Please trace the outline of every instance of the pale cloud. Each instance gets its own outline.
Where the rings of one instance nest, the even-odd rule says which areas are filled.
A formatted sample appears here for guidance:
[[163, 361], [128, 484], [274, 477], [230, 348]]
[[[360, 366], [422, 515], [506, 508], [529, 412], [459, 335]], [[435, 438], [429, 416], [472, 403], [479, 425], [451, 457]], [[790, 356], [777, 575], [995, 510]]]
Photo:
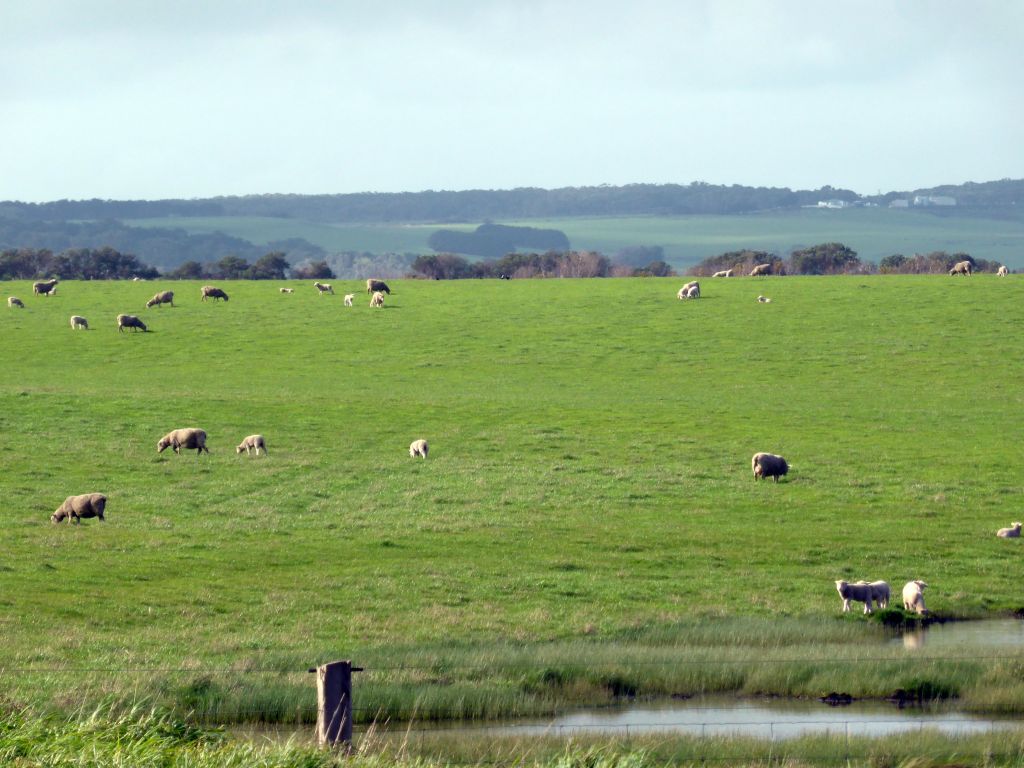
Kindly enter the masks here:
[[460, 1], [381, 2], [150, 2], [43, 0], [0, 7], [0, 199], [201, 197], [222, 194], [513, 187], [706, 180], [712, 182], [808, 187], [829, 184], [865, 191], [1024, 175], [1018, 128], [1024, 115], [1017, 92], [1024, 58], [1017, 40], [1024, 29], [1024, 4], [997, 2], [768, 3], [744, 0], [598, 2]]

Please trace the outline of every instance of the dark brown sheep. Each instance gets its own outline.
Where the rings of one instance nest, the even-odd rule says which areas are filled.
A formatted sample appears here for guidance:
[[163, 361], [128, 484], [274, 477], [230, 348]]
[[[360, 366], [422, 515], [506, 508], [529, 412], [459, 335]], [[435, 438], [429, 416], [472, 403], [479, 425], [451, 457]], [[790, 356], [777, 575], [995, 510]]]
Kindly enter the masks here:
[[391, 292], [388, 286], [384, 281], [375, 279], [368, 279], [366, 283], [367, 287], [367, 293], [370, 294], [376, 292], [382, 292], [390, 295]]
[[125, 328], [131, 328], [136, 331], [140, 329], [144, 332], [148, 331], [147, 325], [136, 316], [124, 314], [120, 314], [117, 316], [118, 332], [123, 332]]
[[201, 288], [201, 298], [203, 302], [209, 297], [215, 300], [222, 299], [228, 302], [228, 295], [222, 290], [213, 286], [206, 285]]
[[59, 280], [55, 278], [48, 281], [41, 281], [33, 283], [33, 293], [37, 295], [49, 295], [55, 292]]
[[787, 461], [782, 457], [774, 454], [759, 452], [752, 457], [752, 465], [755, 481], [763, 478], [772, 477], [774, 482], [778, 482], [779, 477], [787, 474], [789, 469]]

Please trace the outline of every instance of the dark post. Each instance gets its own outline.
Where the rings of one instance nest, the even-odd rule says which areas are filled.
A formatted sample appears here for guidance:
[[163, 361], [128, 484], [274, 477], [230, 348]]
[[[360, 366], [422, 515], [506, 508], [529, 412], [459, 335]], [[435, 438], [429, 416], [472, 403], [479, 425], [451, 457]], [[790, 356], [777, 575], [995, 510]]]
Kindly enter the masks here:
[[352, 737], [352, 709], [351, 674], [353, 670], [351, 662], [346, 660], [327, 663], [316, 668], [318, 700], [317, 741], [319, 746], [336, 746], [340, 743], [349, 747]]

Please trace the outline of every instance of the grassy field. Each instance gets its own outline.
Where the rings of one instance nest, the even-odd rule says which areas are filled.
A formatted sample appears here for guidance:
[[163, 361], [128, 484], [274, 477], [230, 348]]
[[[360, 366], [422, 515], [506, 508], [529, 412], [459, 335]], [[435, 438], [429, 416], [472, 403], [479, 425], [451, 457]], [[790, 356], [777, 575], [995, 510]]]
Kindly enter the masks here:
[[[792, 250], [825, 242], [841, 242], [856, 250], [863, 260], [876, 262], [894, 252], [909, 255], [939, 250], [968, 252], [975, 257], [999, 261], [1014, 269], [1024, 268], [1024, 222], [1017, 220], [993, 220], [964, 215], [936, 216], [922, 211], [879, 208], [863, 208], [846, 210], [808, 209], [731, 216], [611, 217], [528, 220], [504, 223], [564, 230], [574, 248], [613, 255], [625, 248], [641, 245], [663, 247], [666, 260], [682, 269], [712, 255], [743, 249], [765, 250], [787, 256]], [[290, 219], [215, 217], [132, 220], [124, 222], [134, 226], [180, 227], [197, 234], [220, 231], [261, 244], [300, 236], [332, 252], [349, 251], [431, 253], [427, 240], [440, 225], [359, 225], [315, 223]], [[442, 225], [448, 228], [470, 230], [476, 225]]]
[[[842, 617], [834, 579], [926, 580], [928, 608], [946, 616], [1006, 615], [1022, 608], [1019, 540], [997, 540], [993, 531], [1019, 518], [1024, 351], [1014, 342], [1024, 306], [1024, 278], [937, 276], [707, 280], [700, 301], [677, 302], [678, 280], [396, 281], [386, 309], [372, 311], [356, 283], [335, 283], [336, 296], [319, 297], [307, 283], [282, 296], [272, 282], [224, 283], [230, 302], [200, 302], [198, 283], [63, 283], [54, 298], [33, 297], [28, 283], [3, 283], [1, 294], [21, 296], [27, 309], [0, 311], [0, 469], [4, 542], [0, 557], [0, 690], [9, 702], [69, 707], [105, 698], [151, 698], [219, 720], [309, 718], [313, 685], [305, 667], [337, 657], [368, 666], [360, 679], [360, 716], [486, 716], [551, 711], [567, 701], [593, 701], [619, 693], [689, 693], [713, 690], [817, 696], [834, 689], [870, 696], [926, 683], [977, 708], [1024, 712], [1024, 650], [988, 662], [969, 649], [959, 661], [925, 660], [879, 643], [883, 630], [856, 614]], [[108, 521], [54, 527], [48, 517], [66, 495], [91, 491], [109, 495]], [[156, 454], [160, 435], [186, 425], [208, 431], [209, 456]], [[760, 449], [783, 453], [794, 469], [780, 484], [753, 482], [749, 456]], [[267, 436], [269, 457], [236, 456], [233, 446], [254, 431]], [[141, 314], [152, 333], [117, 333], [118, 312]], [[165, 286], [176, 290], [178, 307], [143, 309], [146, 298]], [[419, 436], [431, 441], [430, 459], [412, 460], [406, 447]], [[69, 315], [86, 315], [94, 330], [71, 331]], [[343, 308], [340, 293], [357, 291], [358, 306]]]

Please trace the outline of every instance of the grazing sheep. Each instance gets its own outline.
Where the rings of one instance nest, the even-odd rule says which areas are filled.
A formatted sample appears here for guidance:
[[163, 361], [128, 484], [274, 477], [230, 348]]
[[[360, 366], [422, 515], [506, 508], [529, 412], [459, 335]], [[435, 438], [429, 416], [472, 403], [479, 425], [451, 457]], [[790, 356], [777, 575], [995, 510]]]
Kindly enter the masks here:
[[772, 263], [765, 263], [754, 266], [748, 276], [764, 276], [771, 275], [773, 271], [773, 267]]
[[16, 307], [20, 308], [24, 308], [23, 302], [17, 297], [12, 296], [8, 298], [7, 303], [9, 308], [13, 308]]
[[221, 299], [228, 301], [228, 295], [223, 290], [213, 286], [207, 285], [201, 288], [201, 300], [204, 301], [209, 297], [214, 299], [214, 301]]
[[125, 328], [131, 328], [135, 330], [141, 329], [144, 333], [148, 330], [144, 322], [142, 321], [136, 316], [124, 314], [120, 314], [117, 316], [118, 332], [123, 332]]
[[105, 521], [104, 514], [107, 497], [101, 493], [89, 493], [85, 494], [68, 496], [51, 516], [51, 522], [59, 523], [66, 519], [70, 522], [79, 522], [83, 518], [97, 517], [101, 521]]
[[887, 608], [890, 600], [890, 586], [887, 582], [879, 580], [874, 582], [860, 581], [855, 583], [859, 585], [868, 585], [871, 589], [873, 601], [877, 604], [879, 608]]
[[997, 271], [997, 276], [1008, 276], [1008, 269], [1005, 265], [1001, 265]]
[[427, 440], [423, 439], [417, 439], [410, 444], [409, 451], [410, 457], [417, 457], [427, 458], [429, 449]]
[[366, 283], [367, 289], [366, 293], [382, 292], [390, 295], [391, 292], [388, 286], [384, 281], [376, 279], [368, 279]]
[[282, 287], [279, 289], [281, 293], [285, 294], [289, 294], [294, 293], [294, 289], [292, 288]]
[[711, 276], [714, 278], [725, 277], [723, 278], [734, 277], [734, 270], [732, 269], [725, 270], [716, 272]]
[[691, 281], [683, 286], [677, 293], [677, 298], [681, 300], [701, 297], [700, 296], [700, 289], [698, 281]]
[[159, 440], [157, 446], [159, 454], [168, 447], [171, 447], [176, 454], [180, 454], [180, 449], [197, 449], [197, 458], [204, 450], [209, 453], [206, 443], [206, 431], [196, 428], [181, 428], [170, 432]]
[[761, 295], [760, 294], [756, 300], [760, 303], [771, 303], [772, 299], [768, 297]]
[[320, 296], [326, 293], [334, 294], [333, 287], [329, 284], [325, 284], [318, 282], [314, 282], [314, 286], [318, 291]]
[[850, 612], [850, 601], [858, 601], [864, 603], [864, 614], [872, 613], [872, 604], [873, 590], [871, 585], [863, 582], [856, 583], [852, 584], [844, 580], [837, 580], [835, 583], [837, 590], [841, 597], [843, 602], [842, 612]]
[[33, 283], [33, 293], [37, 295], [51, 295], [56, 293], [56, 287], [59, 280], [55, 278], [48, 281], [41, 281]]
[[769, 453], [760, 452], [753, 455], [752, 460], [752, 469], [756, 481], [763, 478], [772, 477], [774, 482], [778, 482], [779, 477], [787, 474], [789, 469], [787, 461], [781, 456]]
[[1018, 522], [1013, 522], [1010, 528], [1002, 528], [997, 531], [997, 537], [1008, 538], [1019, 538], [1021, 534], [1022, 523]]
[[904, 586], [902, 594], [903, 600], [903, 605], [905, 610], [912, 611], [920, 615], [927, 613], [925, 606], [923, 595], [923, 591], [928, 585], [924, 582], [920, 580], [914, 580], [909, 582]]
[[971, 262], [964, 260], [966, 261], [957, 262], [949, 271], [949, 276], [954, 276], [959, 274], [963, 274], [967, 276], [971, 276], [973, 268]]
[[240, 454], [244, 449], [248, 456], [251, 450], [254, 449], [258, 457], [261, 448], [266, 456], [267, 450], [265, 440], [263, 436], [258, 434], [254, 434], [246, 437], [236, 448], [236, 453]]
[[86, 318], [76, 315], [70, 316], [70, 325], [72, 329], [84, 329], [88, 330], [89, 328]]
[[168, 302], [173, 307], [174, 291], [164, 291], [156, 294], [146, 303], [146, 308], [150, 308], [154, 306], [158, 306]]
[[353, 301], [356, 294], [345, 294], [343, 301], [344, 306], [353, 306]]
[[378, 291], [374, 293], [371, 299], [370, 306], [373, 307], [378, 307], [382, 308], [384, 305], [384, 294]]

